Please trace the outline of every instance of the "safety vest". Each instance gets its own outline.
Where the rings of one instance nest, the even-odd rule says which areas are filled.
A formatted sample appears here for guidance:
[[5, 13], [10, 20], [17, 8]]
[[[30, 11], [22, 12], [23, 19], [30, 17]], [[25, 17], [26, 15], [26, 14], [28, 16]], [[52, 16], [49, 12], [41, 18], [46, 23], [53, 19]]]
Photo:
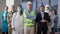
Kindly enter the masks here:
[[[34, 26], [34, 21], [33, 20], [28, 18], [24, 18], [24, 25], [27, 26]], [[35, 12], [33, 9], [30, 14], [30, 16], [34, 16]], [[25, 14], [29, 14], [27, 10], [26, 10]]]

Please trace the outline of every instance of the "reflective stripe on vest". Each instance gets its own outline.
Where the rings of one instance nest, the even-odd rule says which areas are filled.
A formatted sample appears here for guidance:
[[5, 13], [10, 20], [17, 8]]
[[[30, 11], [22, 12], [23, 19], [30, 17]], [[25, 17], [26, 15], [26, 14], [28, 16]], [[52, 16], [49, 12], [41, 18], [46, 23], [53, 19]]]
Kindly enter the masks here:
[[[24, 25], [29, 26], [33, 26], [34, 25], [34, 21], [30, 19], [26, 18], [24, 18]], [[32, 16], [34, 16], [35, 12], [33, 11], [29, 14]], [[28, 14], [28, 11], [26, 11], [26, 14]]]
[[[34, 12], [35, 13], [33, 9], [30, 14], [32, 16], [34, 16]], [[27, 9], [25, 13], [28, 14], [29, 14], [28, 11]]]

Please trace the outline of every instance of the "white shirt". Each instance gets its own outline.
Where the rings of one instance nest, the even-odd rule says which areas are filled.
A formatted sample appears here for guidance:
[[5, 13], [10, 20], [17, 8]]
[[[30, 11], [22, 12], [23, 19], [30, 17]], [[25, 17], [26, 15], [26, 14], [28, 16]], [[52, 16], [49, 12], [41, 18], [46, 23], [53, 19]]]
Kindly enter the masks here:
[[19, 16], [21, 15], [18, 13], [14, 13], [12, 19], [12, 24], [11, 22], [12, 25], [12, 29], [14, 27], [18, 29], [22, 29], [23, 27], [23, 16]]
[[44, 19], [44, 12], [41, 12], [42, 19]]

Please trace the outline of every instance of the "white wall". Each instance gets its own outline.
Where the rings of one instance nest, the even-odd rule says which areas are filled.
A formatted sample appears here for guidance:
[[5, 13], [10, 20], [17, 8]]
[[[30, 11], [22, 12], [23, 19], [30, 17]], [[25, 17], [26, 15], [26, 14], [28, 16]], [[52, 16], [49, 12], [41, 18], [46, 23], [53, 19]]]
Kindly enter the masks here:
[[8, 11], [11, 11], [11, 6], [14, 5], [14, 0], [6, 0], [6, 4], [9, 8]]

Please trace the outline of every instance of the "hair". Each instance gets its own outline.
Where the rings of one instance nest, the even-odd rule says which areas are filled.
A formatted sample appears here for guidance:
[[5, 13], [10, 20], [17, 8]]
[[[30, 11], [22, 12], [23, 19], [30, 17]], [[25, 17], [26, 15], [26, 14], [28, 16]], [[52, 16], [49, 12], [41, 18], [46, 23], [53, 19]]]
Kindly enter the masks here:
[[54, 10], [55, 14], [56, 15], [57, 15], [57, 11], [55, 9], [51, 9]]
[[7, 8], [8, 10], [8, 6], [6, 6]]
[[22, 5], [17, 5], [20, 7], [21, 7], [22, 10], [20, 11], [20, 15], [24, 14], [23, 13]]
[[39, 7], [43, 7], [46, 8], [44, 7], [46, 6], [42, 5]]
[[17, 5], [21, 7], [22, 10], [22, 5]]

